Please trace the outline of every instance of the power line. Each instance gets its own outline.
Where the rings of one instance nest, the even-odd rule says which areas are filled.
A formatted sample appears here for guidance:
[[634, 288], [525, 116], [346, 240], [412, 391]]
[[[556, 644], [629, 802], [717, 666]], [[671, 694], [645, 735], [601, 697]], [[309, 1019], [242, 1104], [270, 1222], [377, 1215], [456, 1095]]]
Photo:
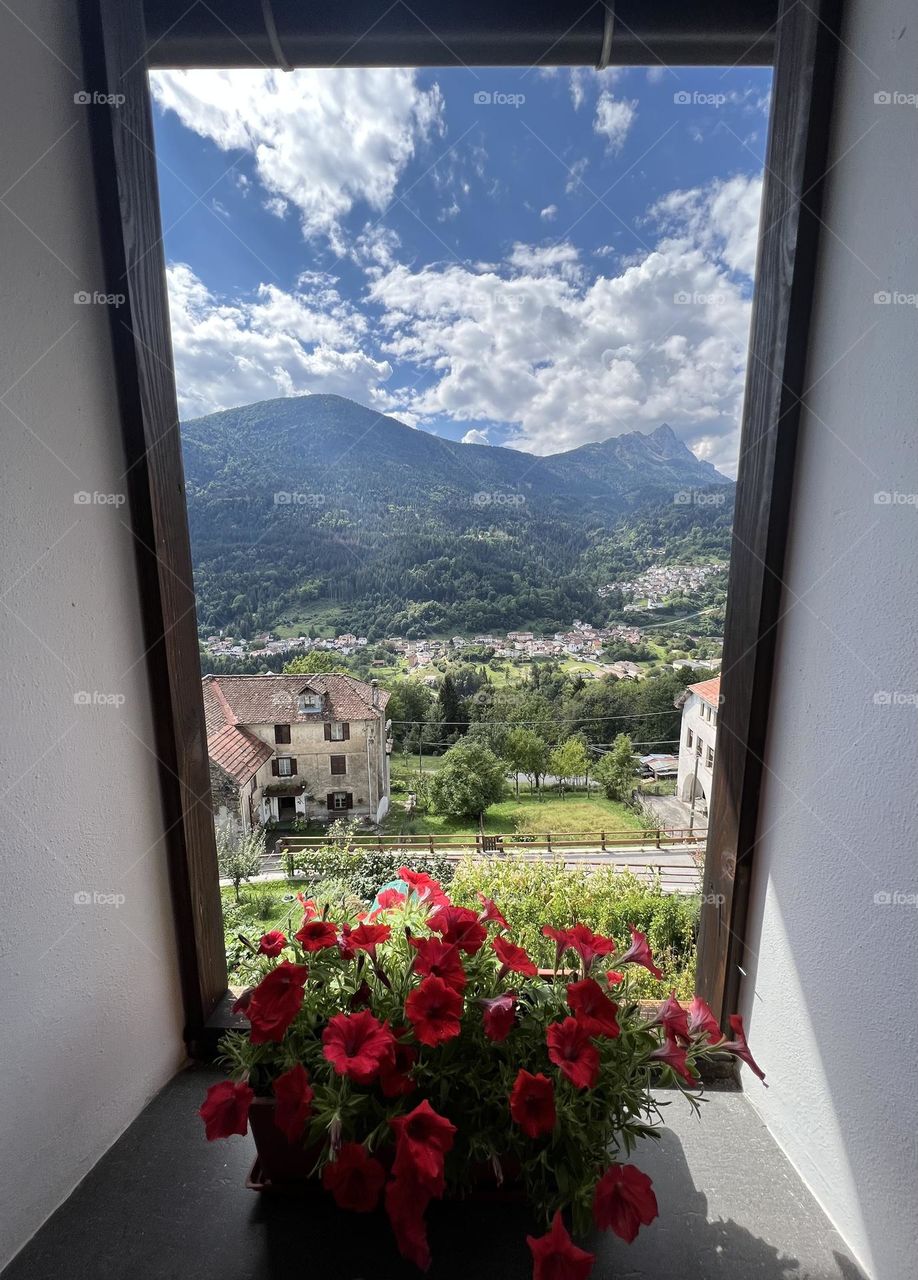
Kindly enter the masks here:
[[480, 724], [507, 727], [526, 727], [534, 725], [577, 724], [600, 723], [615, 721], [630, 721], [680, 713], [674, 706], [673, 711], [662, 710], [624, 715], [570, 718], [552, 717], [550, 719], [510, 720], [477, 720], [471, 721], [453, 720], [443, 721], [391, 720], [392, 725], [419, 725], [435, 723], [459, 727], [467, 727]]

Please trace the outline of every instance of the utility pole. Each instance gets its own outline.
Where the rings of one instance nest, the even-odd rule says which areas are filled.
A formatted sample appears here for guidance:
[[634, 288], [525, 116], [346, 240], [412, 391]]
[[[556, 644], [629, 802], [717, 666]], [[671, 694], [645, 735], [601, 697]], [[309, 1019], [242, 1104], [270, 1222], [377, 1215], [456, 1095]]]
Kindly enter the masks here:
[[693, 775], [692, 797], [691, 802], [690, 818], [689, 833], [692, 834], [694, 825], [696, 792], [697, 786], [697, 778], [700, 759], [700, 752], [696, 751], [695, 756]]

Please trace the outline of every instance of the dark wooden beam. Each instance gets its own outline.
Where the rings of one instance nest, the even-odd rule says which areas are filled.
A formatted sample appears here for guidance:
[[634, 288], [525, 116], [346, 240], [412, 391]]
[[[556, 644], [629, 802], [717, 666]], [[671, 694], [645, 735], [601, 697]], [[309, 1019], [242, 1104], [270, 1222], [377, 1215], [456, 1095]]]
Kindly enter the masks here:
[[725, 629], [721, 690], [699, 946], [697, 988], [722, 1023], [735, 1010], [744, 957], [746, 919], [754, 864], [777, 631], [782, 607], [782, 582], [815, 274], [823, 180], [827, 161], [840, 13], [840, 0], [782, 0], [778, 26], [772, 109], [761, 215], [761, 228], [745, 395]]
[[[112, 106], [93, 105], [89, 119], [107, 292], [123, 294], [126, 302], [112, 311], [112, 336], [126, 463], [126, 477], [147, 649], [138, 659], [146, 661], [152, 696], [155, 740], [149, 744], [157, 759], [164, 814], [163, 846], [148, 855], [167, 857], [172, 890], [187, 1039], [195, 1043], [226, 990], [227, 978], [198, 651], [195, 602], [169, 321], [142, 4], [137, 0], [80, 0], [87, 90], [114, 96]], [[130, 832], [124, 832], [126, 859], [136, 855], [129, 847]]]

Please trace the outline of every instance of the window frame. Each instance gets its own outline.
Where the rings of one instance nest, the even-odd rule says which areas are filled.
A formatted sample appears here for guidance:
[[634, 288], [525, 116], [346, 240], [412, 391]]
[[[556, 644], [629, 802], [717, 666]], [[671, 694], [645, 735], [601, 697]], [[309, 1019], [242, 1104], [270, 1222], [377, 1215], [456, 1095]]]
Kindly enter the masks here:
[[291, 745], [291, 726], [288, 724], [274, 724], [274, 739], [275, 745]]
[[[191, 1052], [209, 1053], [229, 1021], [225, 956], [198, 652], [196, 614], [173, 365], [147, 63], [149, 55], [141, 0], [79, 0], [86, 88], [120, 96], [119, 108], [92, 112], [88, 122], [107, 290], [124, 295], [125, 304], [111, 312], [111, 332], [129, 487], [129, 515], [135, 539], [164, 818], [164, 853], [171, 880], [187, 1041]], [[841, 0], [779, 0], [772, 98], [741, 440], [723, 653], [722, 697], [703, 887], [697, 987], [722, 1025], [736, 1003], [745, 947], [745, 925], [756, 850], [756, 832], [796, 452], [831, 119]]]

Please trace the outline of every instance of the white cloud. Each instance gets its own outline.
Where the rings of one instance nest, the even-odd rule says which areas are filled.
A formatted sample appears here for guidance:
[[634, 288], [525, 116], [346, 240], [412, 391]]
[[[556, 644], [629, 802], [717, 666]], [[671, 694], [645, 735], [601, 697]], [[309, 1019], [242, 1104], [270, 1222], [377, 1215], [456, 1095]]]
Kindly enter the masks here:
[[490, 445], [487, 433], [477, 429], [469, 429], [461, 439], [462, 444]]
[[367, 329], [367, 320], [339, 295], [334, 278], [316, 272], [303, 275], [290, 293], [271, 285], [262, 285], [253, 300], [228, 303], [214, 296], [186, 264], [173, 264], [167, 270], [173, 343], [181, 416], [187, 418], [268, 398], [312, 392], [337, 393], [364, 402], [372, 400], [377, 387], [392, 375], [390, 363], [373, 359], [363, 351]]
[[253, 157], [260, 181], [280, 212], [283, 201], [297, 208], [305, 236], [326, 236], [337, 253], [345, 252], [339, 224], [355, 205], [364, 204], [381, 213], [392, 200], [398, 179], [424, 139], [442, 127], [442, 102], [438, 86], [422, 91], [412, 69], [306, 69], [287, 74], [276, 71], [220, 70], [162, 71], [151, 74], [153, 96], [162, 109], [175, 112], [183, 124], [227, 151], [241, 149]]
[[603, 91], [597, 101], [593, 130], [607, 139], [609, 151], [617, 151], [622, 148], [636, 116], [637, 100], [616, 99], [609, 91]]
[[546, 221], [554, 221], [557, 217], [558, 211], [558, 206], [555, 204], [550, 204], [541, 210], [540, 215], [541, 218]]
[[753, 179], [735, 179], [700, 190], [672, 193], [653, 209], [660, 236], [652, 250], [629, 260], [617, 275], [593, 277], [585, 271], [576, 248], [568, 242], [548, 246], [514, 245], [504, 264], [394, 266], [371, 283], [370, 297], [383, 308], [384, 352], [427, 375], [418, 391], [387, 390], [392, 412], [425, 426], [441, 420], [511, 424], [510, 444], [544, 455], [635, 429], [648, 430], [667, 420], [689, 445], [729, 473], [735, 465], [750, 312], [749, 285], [759, 183]]

